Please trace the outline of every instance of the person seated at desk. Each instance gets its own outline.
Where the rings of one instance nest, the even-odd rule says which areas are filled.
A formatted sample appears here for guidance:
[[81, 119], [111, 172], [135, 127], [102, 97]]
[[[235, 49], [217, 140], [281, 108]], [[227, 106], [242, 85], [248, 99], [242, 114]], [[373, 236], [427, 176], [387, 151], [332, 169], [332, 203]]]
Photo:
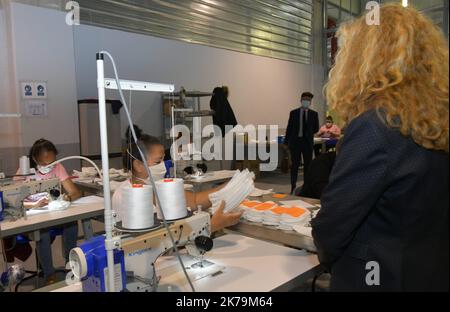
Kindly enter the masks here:
[[[128, 143], [128, 148], [124, 156], [124, 165], [132, 174], [131, 183], [129, 179], [121, 183], [121, 184], [114, 193], [112, 199], [112, 206], [114, 210], [120, 218], [121, 208], [121, 201], [123, 189], [132, 184], [143, 184], [141, 183], [149, 184], [149, 179], [146, 167], [148, 165], [155, 181], [164, 179], [167, 170], [164, 164], [164, 158], [165, 154], [164, 147], [157, 138], [146, 134], [141, 134], [138, 138], [140, 146], [144, 146], [147, 160], [147, 164], [144, 164], [137, 147], [136, 143]], [[224, 213], [223, 210], [225, 206], [223, 202], [211, 219], [211, 231], [214, 232], [237, 223], [243, 212], [231, 213]], [[199, 205], [204, 209], [209, 208], [212, 204], [209, 199], [209, 194], [213, 193], [224, 187], [222, 185], [209, 190], [196, 193], [188, 191], [185, 191], [186, 202], [187, 206], [196, 209]]]
[[325, 124], [320, 127], [318, 134], [317, 132], [316, 137], [330, 139], [325, 142], [326, 147], [326, 151], [321, 151], [321, 147], [320, 145], [315, 147], [315, 154], [316, 156], [322, 153], [326, 152], [330, 149], [336, 146], [337, 140], [340, 138], [341, 134], [341, 129], [335, 124], [334, 123], [332, 116], [328, 116], [327, 115]]
[[[73, 201], [81, 197], [81, 193], [77, 187], [72, 181], [63, 165], [59, 163], [50, 167], [46, 166], [55, 162], [58, 151], [53, 143], [45, 139], [39, 139], [33, 145], [29, 153], [30, 163], [30, 168], [35, 168], [35, 174], [31, 176], [27, 176], [25, 180], [42, 180], [55, 178], [59, 179], [65, 192], [63, 196], [64, 200], [69, 201]], [[47, 284], [52, 284], [55, 280], [55, 269], [53, 265], [51, 245], [52, 242], [50, 234], [50, 229], [40, 230], [40, 240], [37, 246], [37, 255]], [[68, 261], [69, 253], [71, 249], [76, 247], [78, 232], [78, 222], [72, 222], [57, 228], [62, 230], [64, 249], [64, 255], [67, 263]], [[48, 205], [48, 201], [43, 200], [40, 204], [42, 206]]]

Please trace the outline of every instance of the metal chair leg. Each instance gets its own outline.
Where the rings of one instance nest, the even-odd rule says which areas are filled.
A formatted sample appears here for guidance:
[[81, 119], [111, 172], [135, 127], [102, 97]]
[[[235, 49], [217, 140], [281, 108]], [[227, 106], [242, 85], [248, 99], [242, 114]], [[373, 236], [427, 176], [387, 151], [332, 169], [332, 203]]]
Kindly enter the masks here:
[[36, 289], [39, 288], [39, 276], [40, 268], [39, 257], [37, 253], [38, 251], [37, 244], [39, 244], [39, 242], [36, 242], [35, 261], [36, 259], [36, 274], [35, 285]]

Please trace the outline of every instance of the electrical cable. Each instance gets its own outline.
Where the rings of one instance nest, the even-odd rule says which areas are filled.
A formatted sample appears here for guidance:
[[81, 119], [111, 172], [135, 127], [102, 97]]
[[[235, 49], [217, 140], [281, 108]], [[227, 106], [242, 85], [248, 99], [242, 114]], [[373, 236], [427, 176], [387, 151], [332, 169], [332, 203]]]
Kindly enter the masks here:
[[74, 159], [79, 159], [84, 160], [88, 162], [92, 165], [93, 165], [96, 170], [98, 173], [100, 178], [102, 178], [102, 173], [98, 166], [90, 159], [82, 156], [71, 156], [67, 157], [57, 160], [54, 162], [42, 168], [47, 168], [62, 162], [67, 160]]
[[[155, 194], [156, 201], [160, 209], [163, 222], [176, 254], [178, 260], [182, 268], [184, 274], [193, 292], [195, 292], [195, 289], [189, 276], [187, 272], [180, 254], [172, 234], [167, 223], [158, 194], [154, 180], [149, 168], [146, 164], [145, 167]], [[119, 77], [115, 62], [112, 56], [109, 52], [105, 51], [101, 51], [98, 53], [103, 54], [108, 56], [112, 64], [117, 85], [121, 100], [123, 102], [130, 129], [137, 148], [141, 157], [144, 161], [147, 165], [147, 158], [138, 143], [139, 142], [136, 135], [131, 117], [126, 102], [121, 86]]]
[[171, 109], [171, 124], [172, 128], [171, 132], [172, 140], [172, 146], [171, 151], [172, 155], [171, 155], [173, 163], [174, 173], [174, 177], [176, 180], [177, 176], [177, 157], [178, 151], [175, 150], [176, 145], [175, 144], [175, 139], [176, 141], [175, 134], [175, 109], [173, 93], [169, 96], [169, 102]]
[[[128, 155], [133, 157], [129, 151], [131, 150], [132, 144], [131, 137], [131, 135], [132, 137], [131, 130], [129, 131], [127, 140], [128, 142], [127, 151]], [[129, 113], [131, 117], [132, 111], [132, 99], [131, 94], [132, 96], [132, 92], [130, 89], [129, 94]], [[129, 164], [130, 169], [130, 173], [134, 172], [133, 171], [133, 160], [127, 157], [127, 164]], [[130, 174], [130, 183], [133, 184], [132, 178], [132, 174]], [[131, 126], [129, 126], [130, 128], [133, 127], [134, 129], [134, 124]], [[123, 103], [123, 105], [126, 105], [126, 103]]]

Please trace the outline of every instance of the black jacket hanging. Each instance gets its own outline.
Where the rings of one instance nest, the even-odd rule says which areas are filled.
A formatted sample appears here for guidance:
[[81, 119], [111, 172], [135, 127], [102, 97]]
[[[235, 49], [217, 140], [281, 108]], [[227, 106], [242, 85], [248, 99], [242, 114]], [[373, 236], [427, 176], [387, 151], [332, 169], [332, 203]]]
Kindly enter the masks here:
[[234, 128], [237, 124], [237, 121], [233, 111], [223, 89], [218, 87], [213, 90], [213, 95], [210, 102], [210, 108], [214, 111], [213, 118], [213, 124], [218, 126], [221, 130], [222, 136], [223, 138], [225, 135], [225, 129], [226, 125], [230, 125]]

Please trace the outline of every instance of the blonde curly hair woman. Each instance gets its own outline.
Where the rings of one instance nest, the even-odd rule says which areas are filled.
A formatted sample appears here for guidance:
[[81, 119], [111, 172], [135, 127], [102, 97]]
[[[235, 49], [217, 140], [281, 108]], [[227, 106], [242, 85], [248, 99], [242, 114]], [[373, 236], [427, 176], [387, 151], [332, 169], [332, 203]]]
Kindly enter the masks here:
[[380, 7], [380, 25], [368, 25], [364, 16], [339, 28], [340, 48], [326, 88], [328, 103], [340, 116], [346, 127], [344, 138], [328, 184], [322, 195], [322, 209], [312, 223], [313, 233], [320, 261], [331, 273], [331, 290], [352, 291], [449, 291], [449, 195], [448, 190], [449, 182], [448, 55], [448, 44], [440, 30], [427, 18], [414, 9], [390, 4]]

